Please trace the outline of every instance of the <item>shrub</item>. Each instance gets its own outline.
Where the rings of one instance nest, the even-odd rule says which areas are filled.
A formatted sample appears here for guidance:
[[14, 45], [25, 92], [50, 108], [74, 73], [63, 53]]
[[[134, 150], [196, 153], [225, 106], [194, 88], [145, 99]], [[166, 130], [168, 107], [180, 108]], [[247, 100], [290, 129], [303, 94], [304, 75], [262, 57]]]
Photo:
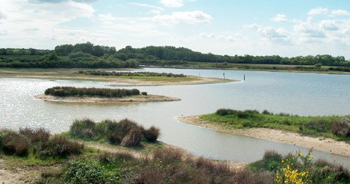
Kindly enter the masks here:
[[178, 162], [182, 161], [184, 154], [182, 150], [178, 149], [172, 149], [168, 148], [166, 149], [160, 149], [156, 150], [153, 154], [153, 158], [161, 161], [165, 163]]
[[349, 136], [350, 134], [350, 125], [348, 124], [346, 119], [342, 119], [341, 121], [337, 120], [333, 120], [332, 125], [332, 133], [339, 136]]
[[282, 160], [282, 155], [274, 151], [269, 150], [265, 152], [262, 160], [255, 162], [250, 165], [251, 168], [256, 171], [263, 170], [272, 171], [276, 171], [279, 167]]
[[316, 130], [318, 132], [326, 132], [330, 130], [330, 123], [327, 122], [329, 121], [322, 119], [315, 119], [311, 120], [311, 121], [307, 123], [306, 127], [309, 129]]
[[216, 114], [219, 115], [223, 116], [228, 115], [233, 115], [237, 116], [237, 117], [242, 119], [255, 117], [256, 114], [259, 114], [259, 112], [255, 110], [250, 110], [240, 111], [229, 109], [220, 109], [216, 111]]
[[143, 92], [140, 94], [147, 96], [147, 92]]
[[61, 157], [66, 157], [68, 156], [81, 154], [82, 150], [84, 146], [83, 145], [76, 142], [69, 141], [69, 140], [61, 136], [55, 136], [52, 138], [47, 142], [42, 145], [39, 150], [39, 156], [44, 156]]
[[236, 110], [228, 109], [218, 109], [216, 112], [216, 114], [224, 116], [224, 115], [228, 115], [233, 114], [237, 112]]
[[273, 115], [273, 113], [268, 111], [269, 110], [265, 110], [261, 113], [264, 114], [269, 115]]
[[132, 160], [134, 159], [133, 155], [129, 154], [131, 153], [124, 152], [120, 152], [122, 153], [105, 153], [98, 156], [98, 160], [103, 163], [111, 163], [116, 161], [117, 160], [121, 160], [125, 161], [128, 160]]
[[9, 132], [6, 132], [2, 139], [2, 151], [6, 154], [10, 155], [27, 156], [29, 152], [30, 146], [30, 144], [28, 140], [25, 136], [22, 135], [12, 131], [7, 131]]
[[85, 159], [87, 160], [80, 160], [74, 161], [70, 163], [65, 173], [64, 174], [64, 179], [65, 183], [79, 184], [80, 183], [106, 183], [106, 179], [108, 179], [104, 177], [103, 170], [104, 169], [100, 166], [98, 161], [94, 160], [89, 160]]
[[139, 145], [140, 142], [142, 138], [142, 132], [140, 128], [138, 127], [133, 128], [124, 138], [123, 138], [121, 142], [121, 146], [130, 147]]
[[48, 141], [50, 136], [50, 132], [47, 130], [43, 128], [35, 129], [35, 130], [28, 128], [23, 128], [25, 129], [20, 129], [20, 134], [21, 134], [27, 137], [33, 143], [42, 143]]
[[75, 120], [73, 124], [71, 125], [70, 129], [70, 133], [72, 137], [74, 137], [84, 139], [90, 139], [94, 137], [95, 136], [95, 132], [94, 131], [96, 126], [94, 121], [90, 119], [84, 119], [82, 120]]
[[143, 135], [147, 141], [152, 142], [156, 142], [160, 134], [160, 132], [159, 128], [157, 128], [153, 126], [152, 125], [149, 129], [145, 130], [142, 131]]
[[231, 175], [232, 173], [230, 167], [227, 163], [219, 162], [215, 163], [214, 161], [201, 157], [199, 157], [199, 158], [195, 160], [195, 164], [196, 168], [200, 169], [207, 175]]

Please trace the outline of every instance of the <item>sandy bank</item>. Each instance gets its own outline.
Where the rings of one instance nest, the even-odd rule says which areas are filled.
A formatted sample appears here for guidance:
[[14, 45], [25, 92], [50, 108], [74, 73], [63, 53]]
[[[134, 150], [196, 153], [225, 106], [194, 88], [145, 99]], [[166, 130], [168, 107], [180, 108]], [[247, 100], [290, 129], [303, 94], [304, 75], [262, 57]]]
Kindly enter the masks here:
[[141, 95], [133, 97], [113, 98], [108, 98], [88, 97], [59, 97], [48, 95], [47, 95], [42, 94], [38, 95], [33, 96], [38, 99], [41, 99], [49, 101], [69, 102], [82, 103], [111, 103], [140, 102], [157, 102], [176, 101], [180, 101], [181, 99], [173, 97], [162, 96], [156, 95], [149, 95], [145, 96]]
[[163, 80], [165, 81], [157, 80], [153, 81], [149, 80], [135, 79], [117, 78], [118, 81], [112, 81], [117, 83], [114, 84], [109, 85], [111, 86], [155, 86], [174, 85], [187, 85], [204, 84], [223, 83], [230, 82], [234, 82], [238, 80], [226, 79], [219, 78], [201, 77], [189, 76], [190, 80], [169, 81]]
[[219, 124], [205, 122], [205, 121], [200, 119], [199, 116], [187, 116], [185, 117], [178, 117], [178, 120], [182, 122], [214, 130], [247, 136], [262, 139], [281, 142], [294, 145], [310, 148], [335, 154], [350, 157], [350, 145], [342, 141], [337, 141], [333, 139], [321, 137], [312, 137], [306, 136], [296, 133], [279, 130], [263, 128], [238, 129], [229, 128]]

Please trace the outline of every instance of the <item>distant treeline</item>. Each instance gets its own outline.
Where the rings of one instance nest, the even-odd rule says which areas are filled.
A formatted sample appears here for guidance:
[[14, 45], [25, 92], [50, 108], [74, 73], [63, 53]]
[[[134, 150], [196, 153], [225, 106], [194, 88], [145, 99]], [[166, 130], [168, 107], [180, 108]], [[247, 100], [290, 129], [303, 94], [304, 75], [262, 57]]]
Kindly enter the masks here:
[[190, 50], [190, 49], [181, 47], [177, 48], [172, 46], [150, 46], [142, 48], [135, 48], [128, 46], [117, 51], [114, 47], [95, 45], [89, 42], [85, 43], [59, 45], [53, 50], [21, 49], [16, 49], [4, 48], [0, 49], [0, 67], [30, 68], [71, 68], [75, 67], [90, 68], [122, 68], [129, 67], [131, 68], [138, 67], [140, 63], [146, 65], [185, 65], [189, 62], [233, 63], [240, 64], [271, 64], [294, 65], [344, 66], [350, 66], [350, 61], [346, 60], [344, 56], [318, 55], [314, 56], [310, 55], [306, 56], [286, 57], [282, 57], [277, 55], [267, 56], [237, 55], [232, 56], [224, 55], [217, 55], [210, 53], [202, 53]]
[[289, 57], [282, 57], [277, 55], [267, 56], [257, 56], [247, 55], [241, 56], [237, 55], [233, 56], [223, 55], [216, 55], [211, 53], [205, 54], [198, 52], [193, 51], [189, 49], [181, 47], [179, 48], [168, 46], [160, 47], [150, 46], [142, 48], [132, 48], [130, 45], [125, 48], [121, 49], [117, 51], [116, 55], [121, 59], [137, 59], [143, 64], [161, 64], [160, 61], [170, 61], [171, 63], [165, 62], [169, 65], [180, 64], [186, 63], [186, 61], [199, 62], [232, 63], [257, 64], [274, 64], [297, 65], [314, 65], [319, 64], [327, 66], [350, 66], [350, 61], [345, 59], [345, 57], [341, 56], [322, 55], [310, 56], [312, 55], [304, 56], [300, 56], [288, 58]]
[[185, 75], [181, 74], [165, 73], [147, 72], [118, 72], [112, 71], [114, 72], [100, 71], [79, 71], [80, 74], [90, 75], [94, 75], [111, 76], [141, 76], [164, 77], [186, 77]]
[[116, 51], [114, 47], [111, 47], [95, 45], [95, 46], [89, 42], [80, 44], [56, 46], [55, 50], [47, 50], [25, 49], [9, 49], [11, 48], [4, 49], [0, 49], [0, 67], [17, 68], [135, 68], [139, 67], [139, 63], [137, 60], [133, 59], [122, 60], [115, 56]]
[[53, 87], [45, 90], [45, 95], [50, 95], [62, 97], [68, 97], [72, 96], [85, 97], [83, 96], [92, 97], [116, 97], [118, 98], [127, 96], [140, 95], [140, 91], [137, 89], [130, 89], [132, 90], [126, 89], [115, 89], [95, 88], [86, 88], [66, 87]]

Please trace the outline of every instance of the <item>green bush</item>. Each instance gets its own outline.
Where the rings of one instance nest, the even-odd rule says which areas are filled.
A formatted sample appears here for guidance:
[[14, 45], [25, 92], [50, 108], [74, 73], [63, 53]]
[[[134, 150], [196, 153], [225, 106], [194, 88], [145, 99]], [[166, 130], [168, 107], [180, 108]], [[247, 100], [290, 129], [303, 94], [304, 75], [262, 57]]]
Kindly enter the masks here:
[[331, 123], [326, 120], [322, 119], [315, 119], [311, 120], [311, 121], [307, 123], [306, 127], [309, 129], [316, 130], [318, 132], [328, 132], [331, 128]]
[[86, 159], [84, 160], [80, 160], [74, 161], [70, 163], [65, 173], [64, 174], [64, 182], [70, 184], [74, 184], [93, 183], [106, 183], [107, 178], [105, 178], [103, 167], [99, 164], [99, 162], [95, 160]]
[[90, 139], [94, 137], [95, 135], [95, 127], [96, 125], [94, 121], [90, 119], [85, 119], [81, 120], [75, 120], [71, 126], [70, 129], [70, 135], [73, 137], [83, 139]]

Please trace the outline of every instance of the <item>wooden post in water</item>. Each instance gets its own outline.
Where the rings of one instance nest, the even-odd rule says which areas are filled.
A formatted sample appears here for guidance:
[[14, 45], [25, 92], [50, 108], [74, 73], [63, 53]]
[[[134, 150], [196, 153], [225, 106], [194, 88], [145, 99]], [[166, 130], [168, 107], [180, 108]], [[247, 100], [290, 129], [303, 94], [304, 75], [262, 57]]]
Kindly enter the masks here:
[[244, 75], [244, 82], [245, 80], [245, 73]]
[[223, 73], [223, 76], [225, 80], [225, 73]]

